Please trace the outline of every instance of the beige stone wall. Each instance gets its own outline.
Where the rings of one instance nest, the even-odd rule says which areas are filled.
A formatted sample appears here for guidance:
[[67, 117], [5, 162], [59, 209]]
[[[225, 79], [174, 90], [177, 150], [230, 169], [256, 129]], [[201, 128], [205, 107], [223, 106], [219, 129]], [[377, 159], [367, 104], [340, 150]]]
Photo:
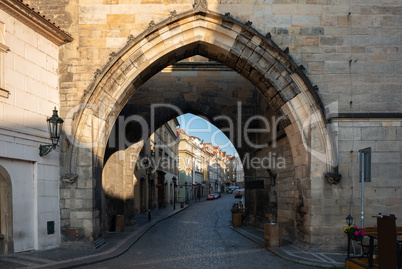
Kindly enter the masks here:
[[[383, 4], [352, 1], [348, 2], [312, 1], [308, 3], [294, 3], [294, 1], [273, 1], [230, 1], [230, 3], [219, 1], [207, 1], [210, 10], [223, 14], [230, 12], [231, 16], [243, 22], [252, 21], [252, 27], [263, 34], [270, 32], [274, 41], [282, 48], [289, 47], [290, 54], [299, 64], [303, 64], [311, 80], [319, 86], [324, 103], [338, 102], [341, 110], [350, 110], [350, 101], [355, 101], [354, 111], [399, 111], [401, 102], [394, 98], [399, 85], [400, 64], [398, 60], [400, 41], [398, 35], [398, 12], [401, 8], [399, 1], [395, 0]], [[74, 43], [66, 47], [62, 55], [62, 85], [64, 100], [78, 101], [83, 91], [93, 80], [92, 75], [97, 68], [101, 68], [108, 62], [110, 52], [121, 50], [130, 34], [136, 36], [146, 29], [151, 20], [157, 23], [167, 18], [172, 10], [180, 13], [192, 9], [193, 0], [172, 3], [163, 1], [79, 1], [69, 1], [69, 4], [59, 3], [60, 13], [67, 13], [71, 19], [66, 19], [62, 16], [58, 16], [54, 19], [75, 37]], [[30, 4], [51, 15], [52, 4], [47, 5], [42, 1], [40, 6], [33, 0]], [[378, 89], [381, 89], [381, 99], [377, 98], [379, 94]]]

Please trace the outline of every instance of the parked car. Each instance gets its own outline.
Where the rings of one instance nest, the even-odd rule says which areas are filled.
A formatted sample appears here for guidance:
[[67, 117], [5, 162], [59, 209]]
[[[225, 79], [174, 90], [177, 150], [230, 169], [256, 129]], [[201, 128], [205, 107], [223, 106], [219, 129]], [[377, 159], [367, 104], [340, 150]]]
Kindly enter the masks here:
[[238, 189], [234, 191], [235, 194], [235, 198], [242, 198], [242, 197], [244, 193], [244, 189]]
[[213, 194], [215, 198], [216, 199], [220, 198], [219, 197], [217, 193], [216, 193], [214, 194]]
[[221, 198], [221, 192], [216, 192], [214, 193], [218, 195], [218, 198]]
[[236, 192], [235, 194], [235, 198], [242, 198], [242, 194], [240, 192]]
[[214, 194], [210, 194], [207, 196], [207, 200], [214, 200], [215, 199], [215, 195]]
[[228, 194], [232, 194], [233, 192], [233, 190], [232, 189], [228, 189], [227, 192]]

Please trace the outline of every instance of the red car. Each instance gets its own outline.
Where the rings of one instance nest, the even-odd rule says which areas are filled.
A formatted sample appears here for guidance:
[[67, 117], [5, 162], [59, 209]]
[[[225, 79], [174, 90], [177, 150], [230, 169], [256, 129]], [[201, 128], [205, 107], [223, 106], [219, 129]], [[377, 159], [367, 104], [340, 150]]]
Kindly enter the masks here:
[[214, 194], [210, 194], [207, 196], [207, 200], [214, 200], [215, 198]]
[[221, 198], [221, 192], [215, 192], [216, 195], [217, 193], [218, 198]]

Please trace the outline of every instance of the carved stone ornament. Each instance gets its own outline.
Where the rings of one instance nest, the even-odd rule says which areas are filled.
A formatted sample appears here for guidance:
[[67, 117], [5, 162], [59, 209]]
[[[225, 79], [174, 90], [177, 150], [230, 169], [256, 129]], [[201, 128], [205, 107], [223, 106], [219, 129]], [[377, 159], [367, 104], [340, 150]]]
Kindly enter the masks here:
[[95, 69], [97, 70], [94, 72], [94, 76], [95, 78], [101, 74], [103, 72], [99, 69]]
[[108, 55], [110, 56], [109, 59], [110, 60], [114, 59], [117, 55], [117, 53], [113, 52]]
[[328, 183], [332, 185], [335, 185], [339, 183], [342, 177], [340, 173], [334, 172], [336, 173], [328, 173], [324, 174], [324, 176]]
[[127, 37], [127, 43], [130, 43], [134, 41], [135, 37], [131, 34]]
[[208, 10], [208, 5], [206, 0], [195, 0], [193, 5], [193, 9], [197, 11], [199, 10], [206, 11]]
[[154, 26], [155, 28], [155, 24], [156, 25], [154, 21], [152, 21], [154, 20], [150, 21], [148, 28], [149, 29], [153, 28]]
[[76, 174], [72, 174], [66, 173], [62, 179], [64, 183], [68, 184], [72, 184], [76, 182], [76, 180], [78, 177], [78, 175]]
[[171, 19], [177, 16], [177, 14], [176, 10], [174, 10], [170, 12], [169, 18]]

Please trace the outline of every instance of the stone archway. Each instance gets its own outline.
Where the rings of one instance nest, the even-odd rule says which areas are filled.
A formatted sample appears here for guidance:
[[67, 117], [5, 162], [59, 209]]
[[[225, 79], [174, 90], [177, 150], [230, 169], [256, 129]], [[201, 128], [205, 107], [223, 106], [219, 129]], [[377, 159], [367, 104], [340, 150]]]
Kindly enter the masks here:
[[[329, 172], [336, 163], [333, 146], [325, 121], [325, 117], [321, 101], [307, 78], [292, 59], [271, 40], [257, 32], [247, 24], [242, 23], [226, 15], [211, 12], [198, 5], [194, 10], [178, 15], [173, 16], [157, 25], [151, 24], [145, 32], [136, 38], [130, 38], [127, 44], [120, 52], [112, 54], [111, 60], [103, 69], [98, 71], [96, 78], [81, 101], [81, 107], [67, 117], [65, 122], [71, 143], [68, 152], [69, 156], [68, 175], [78, 174], [78, 185], [92, 193], [88, 198], [93, 200], [92, 207], [85, 208], [91, 216], [89, 226], [76, 227], [82, 238], [98, 237], [101, 232], [98, 225], [100, 213], [98, 193], [101, 187], [101, 177], [106, 144], [112, 127], [118, 115], [135, 91], [150, 78], [167, 66], [194, 55], [200, 55], [221, 63], [231, 68], [251, 82], [264, 97], [277, 116], [287, 118], [282, 123], [289, 141], [295, 167], [309, 171], [300, 179], [311, 184], [322, 184], [324, 172]], [[306, 208], [307, 214], [313, 214], [312, 209]], [[314, 192], [307, 199], [314, 199]], [[147, 130], [147, 135], [154, 130]]]
[[0, 254], [8, 254], [14, 252], [13, 235], [13, 222], [12, 199], [12, 185], [10, 176], [4, 167], [0, 166], [0, 237]]

